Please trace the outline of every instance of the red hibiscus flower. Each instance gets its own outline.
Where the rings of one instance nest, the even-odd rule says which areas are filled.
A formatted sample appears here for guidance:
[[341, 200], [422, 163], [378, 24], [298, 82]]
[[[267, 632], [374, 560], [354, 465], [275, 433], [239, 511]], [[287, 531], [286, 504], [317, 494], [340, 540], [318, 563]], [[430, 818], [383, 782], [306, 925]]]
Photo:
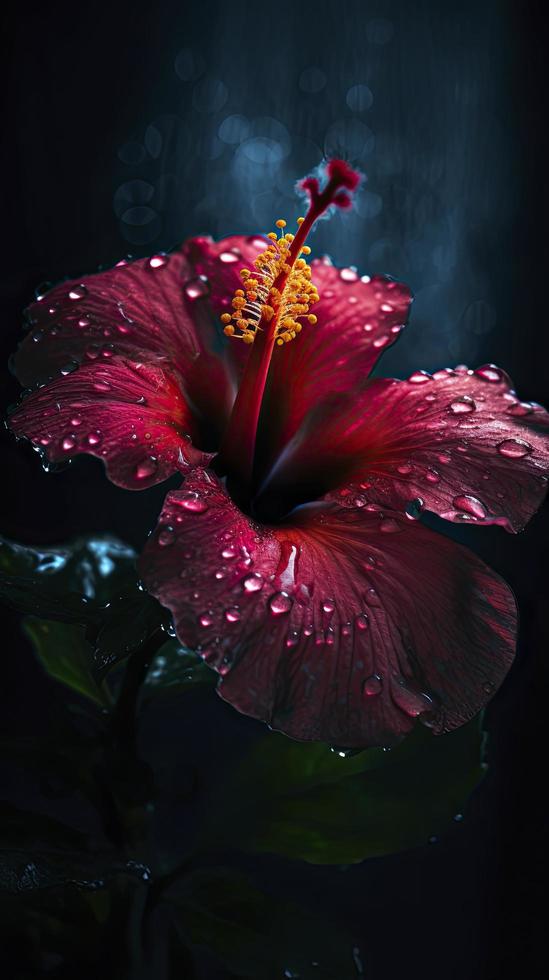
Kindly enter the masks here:
[[148, 588], [172, 613], [178, 637], [221, 674], [219, 693], [237, 708], [299, 739], [318, 739], [353, 747], [384, 744], [409, 732], [418, 717], [438, 733], [457, 727], [479, 711], [500, 684], [514, 658], [516, 605], [508, 586], [473, 554], [415, 520], [423, 508], [448, 520], [520, 529], [543, 501], [549, 457], [548, 415], [540, 406], [518, 400], [505, 373], [493, 366], [414, 373], [407, 381], [369, 378], [376, 361], [401, 332], [411, 299], [406, 287], [388, 278], [335, 269], [327, 258], [307, 263], [306, 236], [319, 216], [333, 206], [348, 207], [359, 177], [341, 161], [330, 161], [323, 189], [314, 177], [302, 182], [311, 203], [292, 236], [282, 220], [267, 238], [192, 239], [174, 253], [118, 265], [110, 271], [58, 285], [30, 307], [31, 331], [13, 360], [18, 378], [33, 389], [10, 420], [14, 433], [26, 436], [54, 462], [86, 451], [102, 459], [114, 484], [140, 490], [181, 472], [183, 487], [168, 493], [158, 526], [143, 552], [140, 571]]

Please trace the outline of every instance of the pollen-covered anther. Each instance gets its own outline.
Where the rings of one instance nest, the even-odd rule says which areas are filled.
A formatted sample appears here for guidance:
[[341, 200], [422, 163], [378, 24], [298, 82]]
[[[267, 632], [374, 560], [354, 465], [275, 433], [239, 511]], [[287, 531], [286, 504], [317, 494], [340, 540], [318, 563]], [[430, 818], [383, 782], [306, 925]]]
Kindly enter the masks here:
[[[221, 320], [224, 325], [226, 335], [242, 340], [247, 344], [253, 343], [258, 330], [266, 329], [269, 324], [273, 338], [279, 346], [292, 341], [302, 329], [301, 319], [311, 324], [316, 323], [316, 316], [312, 320], [309, 315], [310, 308], [319, 298], [318, 292], [311, 280], [311, 269], [304, 257], [310, 254], [310, 248], [305, 245], [294, 249], [295, 235], [285, 231], [287, 222], [281, 218], [274, 222], [280, 233], [268, 232], [264, 250], [254, 260], [253, 271], [247, 268], [241, 270], [240, 275], [243, 288], [236, 289], [232, 302], [233, 314], [222, 314]], [[297, 220], [298, 229], [305, 219]]]

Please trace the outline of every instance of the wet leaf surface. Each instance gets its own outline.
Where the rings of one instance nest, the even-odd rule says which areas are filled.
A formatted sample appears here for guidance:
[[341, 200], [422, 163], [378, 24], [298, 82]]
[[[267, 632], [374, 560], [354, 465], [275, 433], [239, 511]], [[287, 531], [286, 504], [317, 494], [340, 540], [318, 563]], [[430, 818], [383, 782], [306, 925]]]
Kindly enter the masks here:
[[346, 759], [321, 744], [298, 743], [274, 733], [268, 734], [225, 782], [217, 806], [212, 807], [211, 834], [218, 834], [242, 850], [273, 853], [318, 864], [348, 864], [422, 845], [447, 829], [456, 813], [463, 811], [467, 800], [482, 776], [483, 735], [478, 719], [448, 735], [436, 736], [420, 726], [395, 749], [370, 749]]
[[94, 650], [90, 643], [86, 640], [84, 630], [81, 626], [62, 622], [27, 619], [23, 625], [24, 631], [30, 640], [41, 664], [49, 675], [103, 708], [107, 709], [113, 704], [108, 690], [94, 677]]
[[205, 947], [214, 953], [224, 965], [238, 976], [264, 980], [277, 980], [284, 977], [305, 980], [356, 980], [357, 972], [351, 939], [334, 928], [331, 923], [321, 921], [291, 901], [277, 899], [258, 888], [250, 877], [232, 869], [218, 868], [191, 874], [174, 891], [178, 894], [171, 898], [179, 912], [177, 923], [181, 935], [192, 945]]

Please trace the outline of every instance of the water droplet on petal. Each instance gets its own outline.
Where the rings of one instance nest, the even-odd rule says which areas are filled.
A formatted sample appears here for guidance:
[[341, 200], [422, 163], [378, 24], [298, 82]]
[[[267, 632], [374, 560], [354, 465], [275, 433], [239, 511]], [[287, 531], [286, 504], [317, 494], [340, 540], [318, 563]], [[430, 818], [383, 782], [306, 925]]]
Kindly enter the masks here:
[[206, 277], [202, 276], [199, 276], [187, 282], [184, 287], [185, 296], [192, 301], [208, 296], [210, 291], [209, 283]]
[[226, 559], [230, 560], [235, 558], [237, 554], [237, 550], [235, 546], [230, 545], [221, 551], [221, 556]]
[[84, 329], [91, 325], [91, 319], [88, 315], [83, 315], [78, 319], [77, 324], [79, 328]]
[[40, 342], [42, 339], [44, 335], [44, 331], [41, 329], [36, 329], [32, 334], [32, 340], [36, 343]]
[[280, 615], [289, 613], [293, 602], [286, 592], [277, 592], [270, 600], [269, 605], [273, 615]]
[[227, 622], [232, 623], [238, 622], [241, 618], [241, 614], [239, 609], [235, 606], [225, 609], [225, 618]]
[[167, 525], [158, 535], [158, 543], [161, 547], [165, 547], [170, 545], [174, 543], [175, 537], [175, 533], [173, 527]]
[[148, 264], [151, 269], [158, 269], [163, 267], [167, 264], [168, 260], [168, 256], [164, 254], [159, 253], [151, 257]]
[[520, 439], [508, 439], [501, 442], [497, 445], [497, 451], [502, 455], [509, 458], [520, 458], [529, 454], [532, 450], [532, 446], [528, 443]]
[[204, 513], [208, 508], [207, 503], [194, 491], [186, 491], [173, 498], [173, 502], [187, 510], [196, 513]]
[[69, 451], [75, 448], [76, 444], [76, 437], [72, 435], [68, 435], [62, 439], [62, 447], [65, 451]]
[[355, 618], [355, 624], [358, 630], [363, 631], [367, 629], [369, 624], [368, 617], [366, 613], [358, 613]]
[[394, 702], [400, 709], [411, 717], [417, 717], [422, 713], [432, 708], [433, 704], [432, 699], [425, 693], [412, 690], [409, 686], [405, 678], [400, 676], [390, 679], [390, 689], [392, 698]]
[[81, 416], [77, 415], [76, 415], [71, 418], [70, 423], [73, 427], [77, 427], [81, 425], [83, 420]]
[[436, 470], [429, 468], [426, 473], [426, 477], [427, 481], [433, 484], [436, 484], [440, 482], [440, 475]]
[[158, 466], [156, 461], [153, 457], [142, 461], [136, 466], [135, 473], [137, 479], [146, 479], [152, 476], [157, 472]]
[[322, 604], [322, 609], [324, 613], [332, 615], [335, 610], [335, 602], [331, 599], [326, 599]]
[[447, 454], [440, 454], [438, 457], [439, 462], [443, 464], [446, 464], [451, 463], [451, 456]]
[[342, 280], [346, 282], [354, 282], [358, 280], [358, 274], [356, 270], [350, 267], [341, 269], [339, 275]]
[[487, 513], [486, 507], [476, 497], [469, 495], [462, 495], [454, 497], [453, 501], [453, 505], [459, 511], [479, 519], [485, 518]]
[[226, 264], [236, 263], [239, 259], [239, 256], [233, 252], [229, 251], [221, 253], [219, 257], [220, 261]]
[[199, 616], [199, 621], [200, 625], [204, 627], [208, 627], [212, 625], [214, 620], [213, 619], [213, 613], [210, 609]]
[[412, 520], [418, 520], [424, 507], [424, 503], [423, 499], [418, 497], [411, 501], [406, 505], [405, 512], [407, 517]]
[[386, 333], [376, 338], [373, 342], [373, 346], [376, 348], [380, 348], [384, 346], [389, 342], [390, 338]]
[[381, 677], [377, 674], [372, 674], [371, 676], [364, 680], [362, 687], [363, 694], [369, 697], [375, 696], [380, 694], [382, 690], [382, 682]]
[[260, 591], [263, 587], [264, 581], [262, 575], [258, 573], [252, 573], [243, 580], [243, 587], [244, 591], [250, 594]]
[[455, 414], [468, 414], [472, 412], [476, 409], [476, 405], [474, 401], [470, 396], [465, 395], [451, 402], [449, 409]]
[[87, 289], [85, 285], [81, 284], [73, 287], [70, 291], [68, 295], [71, 300], [76, 301], [83, 299], [87, 294]]
[[511, 405], [506, 409], [506, 413], [515, 417], [522, 417], [526, 415], [531, 414], [534, 409], [533, 403], [523, 402], [518, 402]]
[[409, 376], [408, 381], [415, 384], [422, 384], [432, 380], [432, 376], [426, 371], [419, 370], [415, 371]]
[[70, 375], [72, 373], [77, 370], [79, 366], [78, 362], [73, 360], [64, 365], [60, 370], [61, 375], [66, 376]]
[[291, 648], [295, 647], [299, 642], [300, 635], [298, 631], [294, 629], [290, 631], [286, 639], [286, 647]]
[[413, 469], [412, 464], [408, 463], [404, 463], [397, 466], [397, 471], [402, 475], [408, 475], [412, 473]]
[[87, 441], [90, 446], [96, 446], [100, 444], [102, 438], [102, 434], [98, 429], [96, 431], [89, 433], [87, 437]]
[[496, 383], [502, 381], [502, 373], [495, 365], [487, 364], [475, 370], [474, 374], [484, 380], [491, 383]]

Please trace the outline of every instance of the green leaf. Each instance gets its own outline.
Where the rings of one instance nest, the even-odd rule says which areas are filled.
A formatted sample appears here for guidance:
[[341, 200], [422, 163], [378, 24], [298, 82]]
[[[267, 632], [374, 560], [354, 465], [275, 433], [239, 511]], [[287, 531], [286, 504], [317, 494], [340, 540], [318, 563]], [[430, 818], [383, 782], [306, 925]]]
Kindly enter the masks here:
[[81, 538], [65, 546], [50, 548], [25, 546], [0, 538], [0, 599], [19, 611], [43, 618], [58, 619], [68, 622], [88, 622], [97, 608], [105, 604], [126, 587], [128, 582], [135, 583], [136, 577], [134, 551], [116, 539], [110, 537]]
[[258, 888], [249, 877], [235, 870], [219, 868], [212, 870], [195, 872], [183, 878], [176, 897], [172, 899], [180, 912], [178, 927], [183, 939], [195, 946], [204, 947], [213, 952], [230, 971], [238, 976], [264, 980], [278, 980], [285, 977], [298, 977], [302, 980], [356, 980], [357, 975], [351, 938], [340, 933], [331, 922], [323, 922], [295, 904], [266, 893]]
[[134, 550], [112, 537], [80, 538], [65, 546], [45, 549], [21, 545], [0, 538], [0, 600], [21, 612], [45, 620], [81, 624], [87, 627], [86, 638], [94, 650], [94, 672], [100, 680], [106, 671], [140, 647], [158, 628], [167, 615], [158, 602], [138, 586]]
[[242, 850], [273, 853], [318, 864], [349, 864], [421, 845], [447, 829], [483, 775], [482, 755], [483, 739], [478, 718], [454, 732], [437, 737], [421, 725], [392, 751], [368, 750], [349, 758], [341, 758], [325, 745], [295, 742], [277, 733], [268, 734], [223, 785], [221, 796], [211, 808], [212, 819], [204, 833]]
[[135, 586], [123, 595], [118, 597], [99, 613], [97, 630], [89, 629], [88, 636], [93, 638], [95, 654], [95, 672], [98, 677], [104, 676], [106, 671], [142, 646], [158, 628], [167, 615], [155, 598]]
[[196, 654], [182, 646], [177, 639], [169, 639], [160, 649], [152, 663], [146, 677], [144, 687], [145, 693], [179, 693], [193, 688], [198, 685], [208, 685], [212, 687], [217, 683], [217, 676], [215, 672], [206, 666], [203, 660]]
[[68, 687], [105, 708], [110, 707], [112, 702], [108, 690], [96, 680], [93, 673], [94, 661], [94, 649], [86, 640], [83, 627], [62, 622], [28, 619], [23, 622], [23, 629], [30, 640], [38, 659], [48, 674]]

